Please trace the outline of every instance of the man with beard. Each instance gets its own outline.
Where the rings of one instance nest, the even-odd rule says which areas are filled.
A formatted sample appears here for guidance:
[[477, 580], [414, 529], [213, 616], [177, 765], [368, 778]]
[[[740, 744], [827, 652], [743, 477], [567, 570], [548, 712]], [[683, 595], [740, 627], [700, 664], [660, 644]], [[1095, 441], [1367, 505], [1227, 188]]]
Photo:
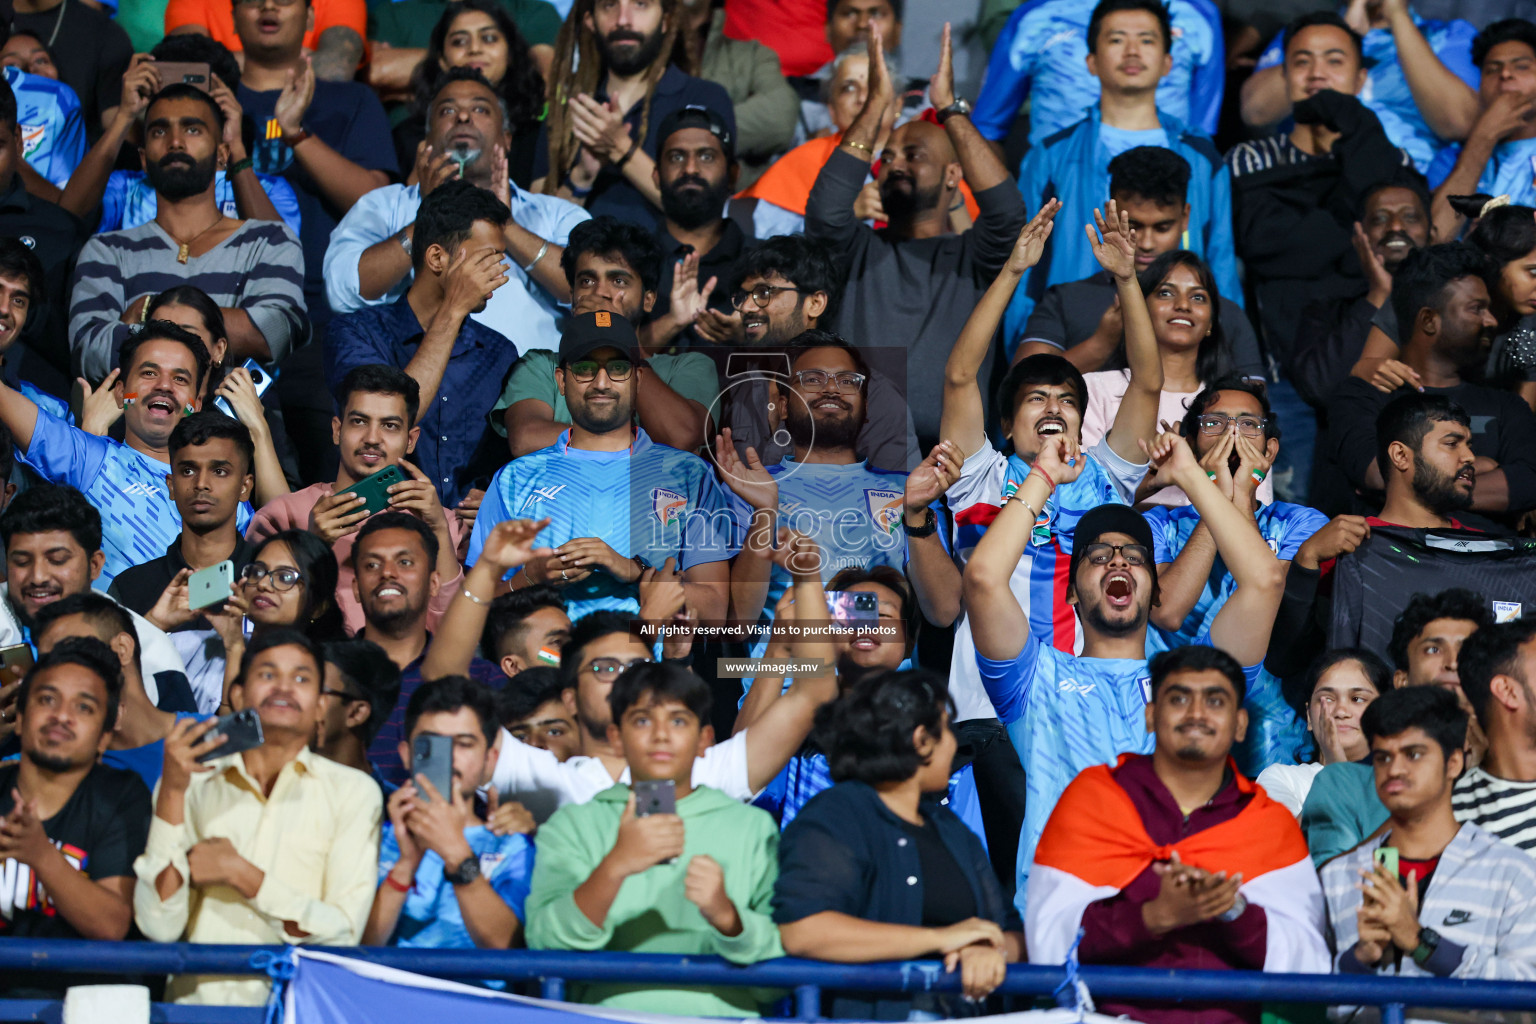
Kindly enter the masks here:
[[83, 247], [76, 268], [69, 314], [70, 348], [89, 381], [100, 381], [117, 363], [118, 352], [133, 329], [144, 320], [146, 306], [155, 295], [175, 285], [192, 284], [204, 291], [221, 307], [229, 345], [227, 358], [235, 365], [250, 357], [269, 364], [280, 362], [309, 336], [303, 291], [304, 255], [293, 232], [282, 222], [225, 218], [215, 196], [215, 166], [228, 155], [221, 139], [225, 118], [222, 109], [203, 90], [178, 82], [161, 90], [146, 108], [142, 164], [156, 197], [156, 217], [140, 226], [96, 235]]
[[726, 203], [734, 192], [739, 171], [731, 129], [719, 112], [690, 104], [671, 113], [660, 128], [660, 153], [654, 172], [664, 218], [655, 235], [661, 249], [661, 276], [656, 302], [644, 341], [648, 350], [661, 350], [670, 346], [691, 347], [701, 343], [724, 344], [739, 340], [740, 320], [732, 315], [730, 294], [724, 286], [749, 239], [735, 219], [724, 216]]
[[1352, 297], [1314, 301], [1303, 309], [1285, 369], [1298, 394], [1320, 412], [1327, 413], [1327, 398], [1362, 354], [1374, 320], [1383, 314], [1390, 316], [1393, 275], [1410, 253], [1431, 243], [1430, 199], [1421, 179], [1404, 171], [1367, 189], [1352, 236], [1355, 253], [1366, 275], [1364, 291]]
[[509, 259], [508, 286], [497, 290], [474, 320], [509, 337], [515, 337], [522, 351], [557, 347], [563, 303], [571, 301], [571, 290], [561, 269], [561, 255], [571, 230], [590, 216], [576, 205], [521, 189], [511, 181], [503, 157], [510, 142], [503, 102], [477, 69], [450, 68], [439, 79], [427, 104], [426, 137], [413, 172], [415, 184], [389, 184], [366, 193], [342, 218], [325, 249], [324, 277], [331, 309], [337, 315], [397, 301], [414, 281], [412, 251], [424, 245], [413, 233], [420, 206], [436, 187], [450, 181], [465, 181], [494, 194], [509, 206], [511, 216], [504, 228], [504, 249]]
[[[0, 647], [31, 642], [38, 612], [44, 607], [72, 595], [90, 592], [93, 581], [99, 576], [103, 562], [101, 514], [84, 497], [71, 487], [37, 484], [21, 494], [0, 517], [0, 543], [4, 543], [6, 581], [0, 587]], [[149, 699], [163, 710], [194, 712], [198, 708], [185, 675], [182, 659], [165, 633], [135, 613], [130, 612], [140, 643], [140, 673]], [[0, 681], [0, 739], [4, 739], [15, 726], [15, 676]]]
[[398, 466], [408, 478], [391, 487], [387, 509], [414, 513], [430, 526], [439, 544], [437, 571], [444, 582], [439, 597], [429, 604], [427, 626], [433, 628], [449, 602], [461, 572], [456, 552], [468, 532], [460, 517], [444, 506], [431, 482], [407, 457], [416, 450], [422, 430], [419, 424], [420, 385], [402, 369], [381, 364], [364, 364], [347, 371], [335, 393], [338, 412], [332, 423], [332, 438], [339, 451], [339, 468], [335, 481], [317, 483], [266, 502], [252, 518], [245, 539], [257, 546], [283, 529], [309, 530], [331, 545], [339, 567], [336, 601], [348, 630], [354, 633], [364, 626], [363, 610], [353, 595], [352, 549], [358, 531], [369, 516], [358, 493], [339, 493], [389, 466]]
[[[1083, 644], [1080, 656], [1058, 650], [1031, 633], [1029, 615], [1011, 588], [1012, 574], [1029, 547], [1042, 509], [1058, 489], [1074, 482], [1091, 463], [1070, 435], [1046, 438], [1026, 477], [1010, 491], [965, 565], [964, 596], [982, 682], [1017, 751], [1026, 776], [1024, 827], [1019, 840], [1015, 902], [1025, 911], [1026, 879], [1046, 818], [1071, 779], [1089, 766], [1107, 764], [1125, 752], [1149, 753], [1152, 740], [1146, 734], [1146, 707], [1152, 698], [1147, 675], [1147, 626], [1159, 595], [1152, 531], [1146, 520], [1125, 505], [1103, 504], [1082, 515], [1072, 536], [1066, 600], [1081, 621]], [[1254, 526], [1209, 477], [1188, 444], [1167, 434], [1147, 446], [1154, 468], [1184, 490], [1200, 514], [1237, 586], [1198, 642], [1218, 647], [1235, 659], [1250, 686], [1259, 673], [1284, 585], [1284, 570]]]
[[[1466, 381], [1463, 375], [1482, 367], [1495, 320], [1484, 278], [1486, 259], [1479, 251], [1464, 242], [1430, 246], [1410, 253], [1393, 276], [1392, 303], [1406, 341], [1401, 357], [1424, 385], [1416, 392], [1406, 386], [1386, 395], [1365, 380], [1350, 376], [1334, 393], [1317, 486], [1331, 485], [1330, 501], [1317, 502], [1326, 510], [1372, 512], [1379, 508], [1382, 520], [1405, 526], [1445, 526], [1451, 512], [1471, 511], [1511, 525], [1536, 504], [1536, 415], [1517, 395]], [[1413, 438], [1382, 434], [1376, 423], [1401, 395], [1442, 399], [1446, 405], [1416, 407]], [[1398, 409], [1393, 419], [1402, 419], [1411, 403]], [[1457, 408], [1458, 416], [1448, 415], [1446, 404]], [[1460, 429], [1460, 441], [1447, 436]]]
[[512, 590], [543, 582], [561, 587], [572, 619], [594, 610], [639, 611], [639, 584], [646, 571], [663, 570], [668, 559], [675, 560], [686, 606], [700, 617], [719, 618], [726, 608], [729, 591], [729, 559], [736, 554], [731, 507], [707, 463], [695, 455], [656, 443], [634, 420], [639, 381], [633, 354], [640, 348], [631, 322], [615, 312], [597, 311], [573, 316], [562, 340], [556, 379], [570, 412], [571, 426], [553, 445], [514, 460], [494, 475], [476, 521], [465, 565], [473, 566], [490, 531], [501, 521], [540, 514], [553, 520], [540, 535], [540, 544], [554, 549], [506, 575]]
[[[892, 133], [882, 154], [874, 151], [893, 92], [877, 26], [870, 26], [870, 78], [867, 102], [818, 176], [807, 203], [805, 234], [830, 246], [835, 260], [847, 270], [847, 287], [832, 329], [870, 353], [873, 369], [904, 383], [918, 438], [925, 449], [938, 441], [944, 361], [954, 342], [956, 327], [963, 323], [1005, 261], [1026, 218], [1023, 202], [1007, 171], [968, 118], [969, 104], [955, 97], [948, 32], [930, 93], [944, 127], [914, 121]], [[872, 231], [854, 212], [855, 200], [877, 155], [881, 158], [879, 189], [890, 226], [883, 232]], [[948, 218], [963, 173], [981, 210], [974, 226], [958, 236], [949, 233]]]
[[659, 221], [661, 199], [656, 179], [663, 125], [674, 111], [693, 105], [719, 113], [732, 139], [736, 136], [734, 109], [725, 88], [682, 71], [689, 63], [681, 0], [636, 4], [576, 0], [566, 19], [572, 31], [558, 43], [549, 95], [563, 100], [551, 103], [534, 162], [534, 174], [545, 182], [542, 191], [574, 200], [594, 215], [607, 214], [654, 230]]
[[335, 317], [328, 326], [324, 353], [326, 380], [333, 394], [356, 366], [381, 364], [400, 368], [418, 383], [420, 413], [413, 426], [421, 427], [414, 452], [415, 460], [444, 502], [471, 512], [465, 501], [476, 480], [489, 475], [502, 459], [486, 421], [518, 356], [517, 348], [508, 337], [472, 318], [509, 279], [504, 250], [504, 234], [510, 215], [506, 205], [489, 192], [463, 180], [443, 183], [423, 202], [413, 229], [413, 282], [396, 301]]
[[[401, 671], [400, 693], [392, 712], [380, 727], [368, 749], [369, 759], [392, 787], [402, 784], [408, 777], [399, 754], [406, 705], [424, 679], [423, 662], [431, 636], [427, 627], [428, 609], [441, 589], [442, 580], [436, 568], [440, 545], [434, 532], [415, 516], [399, 512], [383, 512], [364, 523], [352, 548], [353, 594], [363, 610], [364, 626], [356, 637], [377, 643]], [[474, 656], [465, 674], [499, 688], [506, 680], [496, 665]]]
[[[657, 325], [651, 315], [659, 296], [662, 256], [656, 237], [645, 228], [604, 215], [574, 226], [560, 259], [576, 314], [606, 310], [627, 318], [643, 341]], [[719, 378], [710, 355], [699, 351], [654, 353], [641, 364], [635, 403], [640, 425], [656, 441], [686, 451], [697, 450], [711, 439], [711, 407], [720, 395]], [[491, 417], [491, 426], [506, 437], [514, 459], [554, 444], [572, 420], [556, 379], [558, 353], [542, 349], [525, 353], [514, 367]]]
[[[10, 939], [73, 938], [124, 940], [133, 923], [133, 861], [144, 850], [150, 822], [150, 793], [136, 773], [97, 762], [112, 740], [124, 683], [112, 649], [93, 638], [64, 639], [38, 662], [23, 681], [17, 703], [21, 759], [0, 768], [0, 870], [7, 882], [0, 897], [0, 935]], [[59, 998], [63, 978], [9, 971], [0, 989], [8, 997]]]
[[[1230, 754], [1248, 728], [1245, 669], [1225, 651], [1193, 645], [1158, 654], [1150, 663], [1144, 730], [1155, 738], [1151, 753], [1123, 753], [1114, 764], [1089, 766], [1066, 788], [1041, 836], [1029, 882], [1026, 925], [1031, 963], [1059, 964], [1074, 946], [1083, 963], [1175, 970], [1185, 968], [1323, 973], [1329, 969], [1322, 892], [1302, 834], [1291, 812], [1238, 770]], [[1234, 1003], [1199, 1010], [1127, 1000], [1110, 1002], [1110, 1012], [1157, 1024], [1258, 1024], [1259, 1005]]]
[[[766, 468], [749, 446], [743, 461], [726, 433], [717, 438], [715, 454], [726, 486], [735, 494], [734, 506], [746, 544], [731, 566], [731, 620], [771, 625], [779, 599], [793, 582], [790, 573], [761, 556], [783, 526], [814, 539], [823, 555], [820, 571], [825, 582], [846, 567], [906, 569], [909, 530], [898, 527], [904, 515], [905, 474], [873, 468], [856, 456], [855, 443], [865, 419], [869, 370], [858, 350], [835, 335], [820, 330], [803, 333], [788, 351], [790, 375], [776, 383], [769, 414], [771, 430], [786, 430], [793, 444], [792, 454]], [[932, 518], [909, 532], [941, 546]], [[950, 483], [959, 474], [958, 458], [945, 465]], [[767, 644], [766, 629], [754, 651]]]
[[[128, 337], [116, 354], [119, 372], [113, 392], [123, 409], [124, 441], [87, 433], [32, 403], [26, 396], [0, 382], [0, 422], [11, 433], [20, 461], [45, 481], [75, 486], [103, 513], [105, 561], [97, 587], [104, 589], [126, 568], [160, 557], [180, 532], [180, 514], [168, 492], [165, 479], [170, 468], [169, 438], [179, 421], [197, 410], [211, 358], [202, 339], [168, 321], [152, 320]], [[243, 529], [251, 514], [243, 503], [236, 513], [238, 526]]]

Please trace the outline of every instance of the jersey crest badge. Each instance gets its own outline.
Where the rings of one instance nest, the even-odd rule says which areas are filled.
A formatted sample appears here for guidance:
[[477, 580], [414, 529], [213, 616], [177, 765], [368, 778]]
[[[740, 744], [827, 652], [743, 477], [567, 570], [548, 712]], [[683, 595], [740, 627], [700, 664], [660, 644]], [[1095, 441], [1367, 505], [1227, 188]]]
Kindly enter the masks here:
[[687, 507], [687, 499], [681, 494], [666, 488], [657, 487], [651, 491], [652, 510], [658, 521], [664, 528], [681, 522]]
[[869, 515], [877, 530], [893, 535], [901, 524], [904, 501], [904, 494], [900, 491], [881, 489], [866, 489], [865, 494]]

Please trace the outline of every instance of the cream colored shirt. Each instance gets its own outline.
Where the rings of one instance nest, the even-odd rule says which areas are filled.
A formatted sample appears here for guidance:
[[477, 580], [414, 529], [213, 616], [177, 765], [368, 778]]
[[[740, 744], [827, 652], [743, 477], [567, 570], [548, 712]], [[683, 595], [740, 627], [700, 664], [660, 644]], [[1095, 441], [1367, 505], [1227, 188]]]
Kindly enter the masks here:
[[[135, 862], [134, 919], [151, 941], [245, 944], [357, 945], [375, 895], [382, 810], [381, 790], [369, 775], [306, 750], [281, 770], [269, 797], [265, 797], [238, 754], [214, 761], [214, 771], [193, 775], [186, 795], [184, 826], [173, 826], [158, 817], [153, 818], [145, 851]], [[238, 853], [266, 874], [256, 898], [247, 900], [231, 887], [182, 887], [162, 902], [154, 882], [168, 865], [190, 879], [186, 852], [200, 840], [228, 838]], [[268, 998], [269, 982], [259, 977], [182, 975], [170, 977], [167, 994], [175, 1002], [211, 1005], [260, 1005]], [[284, 922], [293, 922], [306, 937], [289, 935]]]

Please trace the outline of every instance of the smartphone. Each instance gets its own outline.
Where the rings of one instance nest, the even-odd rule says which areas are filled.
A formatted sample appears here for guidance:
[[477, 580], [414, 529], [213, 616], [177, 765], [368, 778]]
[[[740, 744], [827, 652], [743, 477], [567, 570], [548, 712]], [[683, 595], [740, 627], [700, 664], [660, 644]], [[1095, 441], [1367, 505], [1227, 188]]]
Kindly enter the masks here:
[[[413, 740], [411, 770], [413, 782], [417, 775], [422, 775], [437, 789], [438, 793], [451, 801], [453, 793], [453, 741], [451, 737], [433, 733], [423, 733]], [[418, 786], [422, 799], [430, 803], [431, 797]]]
[[1395, 847], [1379, 847], [1374, 852], [1375, 863], [1386, 866], [1393, 877], [1398, 877], [1400, 873], [1399, 868], [1399, 850]]
[[363, 496], [365, 509], [371, 516], [387, 508], [389, 504], [388, 488], [397, 483], [405, 482], [408, 478], [404, 471], [397, 465], [391, 465], [380, 470], [342, 490], [338, 494], [356, 493]]
[[256, 748], [263, 744], [264, 739], [260, 718], [253, 707], [219, 718], [213, 731], [225, 737], [225, 741], [218, 747], [198, 757], [198, 763], [206, 763], [218, 758]]
[[25, 675], [33, 665], [34, 659], [31, 647], [26, 643], [17, 644], [0, 647], [0, 668], [7, 670], [18, 679]]
[[[258, 398], [263, 396], [273, 383], [279, 374], [277, 370], [269, 370], [253, 359], [247, 359], [242, 365], [250, 374]], [[220, 397], [215, 400], [215, 406], [221, 411], [232, 418], [238, 418], [226, 399]]]
[[669, 780], [641, 780], [631, 783], [636, 800], [636, 817], [642, 817], [661, 814], [676, 814], [675, 783]]
[[232, 561], [227, 560], [194, 572], [188, 579], [188, 597], [190, 609], [197, 610], [221, 604], [230, 597], [234, 578], [234, 570]]
[[846, 624], [873, 624], [878, 618], [878, 596], [869, 592], [827, 591], [825, 595], [829, 613], [834, 622]]
[[209, 63], [157, 61], [155, 66], [160, 76], [160, 85], [162, 89], [173, 84], [190, 84], [206, 92], [211, 91], [211, 69]]

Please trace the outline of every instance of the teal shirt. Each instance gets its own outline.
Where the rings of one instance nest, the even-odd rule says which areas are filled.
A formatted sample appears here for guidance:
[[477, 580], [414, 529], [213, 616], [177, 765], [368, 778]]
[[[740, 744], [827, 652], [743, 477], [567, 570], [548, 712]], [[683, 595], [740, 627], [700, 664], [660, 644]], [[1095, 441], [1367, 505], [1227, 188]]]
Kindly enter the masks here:
[[1315, 866], [1320, 867], [1326, 862], [1360, 844], [1386, 822], [1389, 815], [1376, 794], [1373, 767], [1356, 761], [1328, 765], [1316, 777], [1302, 809], [1300, 820]]

